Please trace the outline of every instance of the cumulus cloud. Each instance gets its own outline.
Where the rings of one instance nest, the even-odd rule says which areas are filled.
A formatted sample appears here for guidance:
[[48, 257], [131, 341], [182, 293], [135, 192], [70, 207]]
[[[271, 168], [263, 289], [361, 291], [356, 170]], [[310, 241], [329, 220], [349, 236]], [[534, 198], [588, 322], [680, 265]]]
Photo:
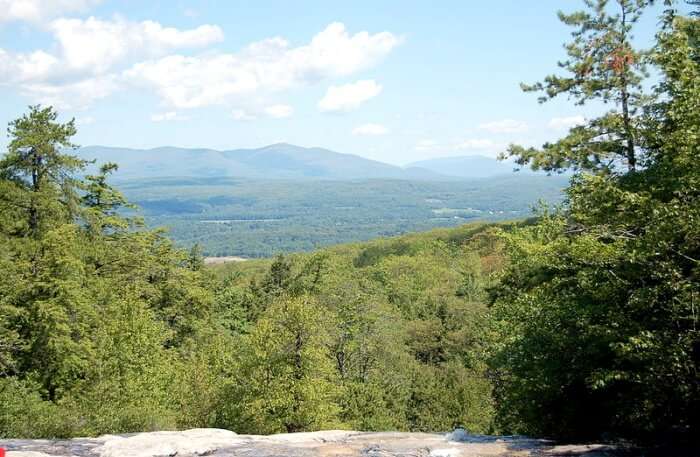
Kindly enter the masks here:
[[528, 124], [524, 122], [510, 119], [501, 120], [481, 124], [477, 127], [481, 130], [485, 130], [492, 133], [522, 133], [528, 130]]
[[56, 19], [47, 26], [56, 42], [54, 54], [41, 50], [25, 53], [15, 53], [0, 49], [0, 84], [17, 86], [21, 93], [40, 102], [68, 108], [82, 107], [115, 91], [123, 84], [123, 78], [114, 70], [120, 64], [128, 66], [133, 59], [158, 56], [177, 48], [200, 47], [223, 39], [223, 32], [217, 26], [205, 25], [189, 30], [180, 30], [162, 26], [154, 21], [130, 22], [118, 18], [108, 21], [92, 18], [84, 19]]
[[79, 109], [84, 108], [97, 100], [107, 97], [119, 88], [119, 83], [116, 78], [111, 75], [94, 77], [88, 77], [72, 82], [61, 82], [57, 83], [50, 81], [26, 81], [20, 85], [20, 89], [21, 93], [41, 103], [67, 109]]
[[162, 113], [158, 113], [151, 115], [151, 119], [153, 122], [176, 121], [181, 121], [190, 119], [186, 116], [180, 115], [175, 111], [169, 111]]
[[58, 67], [59, 63], [59, 59], [52, 55], [40, 50], [29, 53], [12, 53], [0, 48], [0, 79], [6, 84], [12, 82], [24, 82], [39, 81], [49, 77], [54, 69]]
[[18, 21], [37, 22], [41, 22], [68, 13], [81, 12], [102, 2], [100, 0], [0, 0], [0, 22]]
[[584, 117], [580, 115], [575, 116], [565, 117], [556, 117], [551, 119], [548, 124], [549, 127], [556, 130], [563, 130], [573, 128], [573, 127], [585, 124], [586, 121]]
[[269, 106], [264, 109], [264, 113], [269, 117], [277, 119], [290, 117], [293, 113], [293, 109], [290, 105], [278, 104], [276, 105]]
[[[200, 54], [185, 53], [181, 50], [203, 48], [223, 40], [223, 32], [218, 26], [206, 24], [192, 29], [179, 29], [165, 26], [153, 21], [134, 22], [117, 16], [109, 20], [92, 17], [85, 19], [57, 19], [49, 22], [45, 28], [56, 40], [50, 51], [16, 52], [0, 49], [0, 85], [16, 86], [22, 93], [42, 103], [50, 103], [72, 108], [85, 105], [124, 87], [141, 87], [155, 92], [169, 109], [176, 110], [214, 105], [251, 106], [270, 98], [271, 94], [301, 86], [315, 84], [337, 77], [346, 77], [376, 64], [401, 42], [401, 38], [389, 32], [370, 33], [365, 30], [351, 35], [342, 23], [333, 23], [317, 34], [306, 44], [294, 46], [279, 36], [252, 43], [236, 53], [225, 53], [208, 50]], [[266, 113], [264, 106], [255, 109], [255, 116], [286, 117], [288, 113], [278, 107]], [[34, 14], [13, 12], [12, 17], [29, 17]], [[377, 92], [382, 89], [372, 81], [369, 90]], [[31, 6], [39, 2], [26, 2]]]
[[175, 49], [202, 47], [223, 40], [223, 31], [217, 26], [207, 24], [188, 30], [180, 30], [170, 27], [164, 27], [155, 21], [130, 22], [118, 17], [108, 21], [91, 17], [85, 20], [79, 19], [59, 19], [51, 22], [50, 27], [60, 47], [63, 63], [76, 70], [88, 70], [100, 73], [107, 71], [115, 64], [128, 58], [151, 57], [158, 56]]
[[251, 44], [238, 53], [220, 53], [197, 56], [172, 55], [139, 63], [125, 73], [126, 77], [132, 81], [155, 90], [167, 104], [179, 108], [191, 108], [237, 101], [257, 93], [282, 91], [298, 86], [312, 84], [329, 78], [346, 76], [372, 66], [388, 54], [401, 40], [387, 31], [371, 35], [367, 32], [360, 32], [350, 36], [343, 24], [334, 23], [312, 38], [309, 44], [293, 48], [284, 38], [276, 37]]
[[356, 82], [339, 86], [333, 86], [329, 87], [325, 95], [318, 103], [318, 108], [323, 112], [347, 112], [356, 109], [366, 101], [378, 95], [382, 91], [382, 86], [378, 84], [373, 80], [361, 80]]
[[387, 134], [389, 131], [385, 126], [378, 124], [374, 124], [370, 123], [368, 124], [360, 125], [352, 130], [352, 135], [367, 136], [378, 136]]

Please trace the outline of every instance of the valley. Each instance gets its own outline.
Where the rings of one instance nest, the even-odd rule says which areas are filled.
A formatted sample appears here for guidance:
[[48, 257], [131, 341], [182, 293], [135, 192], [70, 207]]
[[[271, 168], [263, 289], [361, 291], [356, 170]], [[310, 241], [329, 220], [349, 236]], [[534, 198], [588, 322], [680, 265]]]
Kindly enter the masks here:
[[199, 244], [205, 256], [269, 257], [276, 254], [311, 250], [334, 244], [366, 240], [441, 227], [451, 227], [478, 220], [495, 221], [529, 217], [538, 200], [554, 203], [561, 201], [568, 178], [563, 176], [524, 175], [512, 174], [488, 178], [439, 181], [383, 179], [345, 180], [258, 180], [233, 177], [133, 179], [118, 181], [119, 188], [141, 209], [136, 214], [142, 215], [150, 227], [167, 227], [170, 237], [184, 248]]

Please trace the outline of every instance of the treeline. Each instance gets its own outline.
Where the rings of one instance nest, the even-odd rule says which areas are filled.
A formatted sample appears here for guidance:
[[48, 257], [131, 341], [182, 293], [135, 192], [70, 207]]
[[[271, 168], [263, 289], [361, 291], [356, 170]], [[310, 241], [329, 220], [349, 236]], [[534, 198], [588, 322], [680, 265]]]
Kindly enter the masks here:
[[199, 385], [203, 377], [216, 376], [217, 349], [227, 340], [213, 323], [215, 308], [209, 279], [197, 271], [200, 261], [176, 249], [160, 232], [144, 230], [140, 221], [120, 217], [120, 209], [127, 205], [122, 195], [105, 181], [115, 165], [103, 165], [98, 174], [78, 178], [88, 164], [60, 150], [71, 146], [70, 139], [76, 132], [73, 121], [63, 124], [56, 121], [57, 115], [51, 108], [31, 107], [30, 112], [10, 124], [8, 131], [11, 140], [7, 153], [0, 162], [0, 369], [0, 435], [5, 436], [57, 436], [180, 426], [180, 410], [189, 410], [188, 421], [203, 407], [193, 396], [203, 392]]
[[[587, 1], [588, 10], [560, 17], [576, 30], [563, 67], [568, 76], [551, 76], [525, 90], [543, 91], [543, 100], [566, 94], [579, 103], [604, 100], [612, 110], [571, 130], [566, 137], [538, 148], [509, 147], [508, 153], [524, 165], [549, 171], [576, 170], [562, 208], [542, 209], [537, 220], [510, 224], [468, 226], [211, 269], [204, 268], [199, 250], [179, 251], [158, 231], [146, 230], [140, 220], [124, 217], [125, 199], [106, 180], [114, 165], [104, 165], [98, 174], [81, 177], [87, 163], [62, 152], [76, 131], [72, 122], [61, 124], [52, 109], [35, 107], [9, 126], [10, 144], [0, 169], [0, 436], [65, 436], [175, 428], [216, 426], [250, 434], [337, 428], [372, 430], [447, 430], [461, 425], [475, 432], [521, 433], [565, 439], [630, 439], [642, 442], [691, 443], [699, 424], [700, 399], [698, 314], [700, 241], [700, 20], [679, 15], [671, 6], [663, 12], [654, 49], [641, 52], [631, 47], [631, 32], [649, 1]], [[658, 81], [650, 90], [644, 79], [651, 66]]]

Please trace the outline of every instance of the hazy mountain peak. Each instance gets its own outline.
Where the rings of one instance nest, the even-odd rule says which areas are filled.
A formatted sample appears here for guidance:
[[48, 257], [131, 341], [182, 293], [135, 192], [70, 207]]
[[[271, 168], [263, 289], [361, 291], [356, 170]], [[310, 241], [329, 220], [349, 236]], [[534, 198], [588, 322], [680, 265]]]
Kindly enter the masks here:
[[78, 149], [77, 154], [84, 159], [96, 159], [98, 163], [115, 162], [119, 164], [118, 178], [149, 178], [173, 176], [186, 177], [236, 177], [260, 179], [333, 179], [337, 180], [381, 178], [401, 179], [443, 180], [449, 178], [428, 170], [413, 168], [407, 169], [351, 154], [345, 154], [318, 147], [309, 148], [281, 142], [254, 149], [238, 149], [222, 151], [200, 148], [159, 147], [150, 149], [140, 149], [99, 146], [89, 146]]

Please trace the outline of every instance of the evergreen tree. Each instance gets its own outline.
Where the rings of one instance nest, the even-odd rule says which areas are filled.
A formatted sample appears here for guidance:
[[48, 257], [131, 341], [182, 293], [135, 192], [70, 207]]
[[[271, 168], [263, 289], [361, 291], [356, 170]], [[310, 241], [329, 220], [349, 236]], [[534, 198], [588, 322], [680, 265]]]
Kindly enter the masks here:
[[[191, 356], [191, 347], [214, 348], [212, 336], [219, 328], [213, 312], [210, 277], [200, 270], [186, 253], [176, 249], [159, 231], [145, 230], [140, 219], [125, 218], [119, 210], [129, 206], [124, 197], [108, 183], [108, 175], [116, 169], [114, 163], [101, 166], [96, 174], [85, 174], [88, 163], [68, 153], [75, 130], [73, 121], [61, 124], [54, 109], [32, 106], [29, 113], [9, 124], [10, 143], [7, 154], [0, 161], [0, 281], [0, 416], [0, 436], [21, 434], [45, 436], [127, 431], [174, 426], [187, 420], [174, 420], [173, 407], [194, 402], [193, 390], [167, 383], [177, 362]], [[183, 392], [175, 403], [166, 395], [170, 388]]]
[[564, 94], [580, 106], [591, 101], [599, 101], [605, 104], [612, 104], [616, 107], [604, 115], [572, 129], [567, 136], [553, 143], [547, 143], [540, 148], [526, 148], [516, 145], [510, 146], [503, 157], [514, 157], [517, 163], [550, 172], [557, 172], [570, 169], [601, 173], [610, 173], [625, 167], [631, 171], [636, 169], [640, 160], [639, 117], [647, 99], [641, 92], [642, 83], [646, 74], [645, 65], [647, 52], [636, 50], [632, 44], [632, 32], [643, 12], [652, 2], [648, 0], [585, 0], [588, 9], [568, 14], [559, 12], [559, 17], [562, 22], [574, 28], [572, 41], [565, 46], [569, 58], [558, 65], [567, 73], [563, 76], [555, 75], [547, 76], [543, 82], [521, 86], [527, 92], [542, 92], [539, 102], [545, 102]]
[[73, 120], [63, 124], [56, 121], [58, 115], [51, 107], [43, 108], [37, 105], [30, 107], [29, 113], [10, 123], [8, 130], [10, 141], [7, 153], [0, 162], [0, 175], [8, 191], [3, 193], [5, 204], [15, 211], [19, 209], [25, 222], [24, 232], [36, 239], [52, 224], [70, 221], [76, 214], [78, 201], [77, 182], [73, 175], [85, 166], [85, 161], [64, 153], [60, 149], [74, 147], [70, 139], [76, 132]]
[[29, 113], [10, 123], [8, 130], [10, 141], [8, 152], [0, 162], [0, 177], [3, 185], [2, 202], [10, 217], [17, 217], [16, 222], [5, 227], [6, 254], [12, 264], [10, 269], [22, 279], [12, 284], [5, 283], [4, 290], [15, 289], [4, 296], [4, 308], [11, 316], [12, 333], [22, 338], [21, 352], [16, 354], [21, 372], [30, 373], [40, 381], [50, 399], [56, 398], [58, 391], [79, 377], [88, 360], [91, 349], [90, 339], [85, 338], [94, 322], [94, 315], [89, 304], [89, 292], [82, 287], [85, 281], [84, 270], [81, 264], [81, 246], [79, 230], [73, 224], [79, 213], [79, 184], [73, 174], [84, 166], [86, 162], [62, 152], [60, 147], [73, 147], [70, 139], [75, 133], [74, 121], [63, 124], [56, 121], [57, 113], [50, 108], [32, 106]]

